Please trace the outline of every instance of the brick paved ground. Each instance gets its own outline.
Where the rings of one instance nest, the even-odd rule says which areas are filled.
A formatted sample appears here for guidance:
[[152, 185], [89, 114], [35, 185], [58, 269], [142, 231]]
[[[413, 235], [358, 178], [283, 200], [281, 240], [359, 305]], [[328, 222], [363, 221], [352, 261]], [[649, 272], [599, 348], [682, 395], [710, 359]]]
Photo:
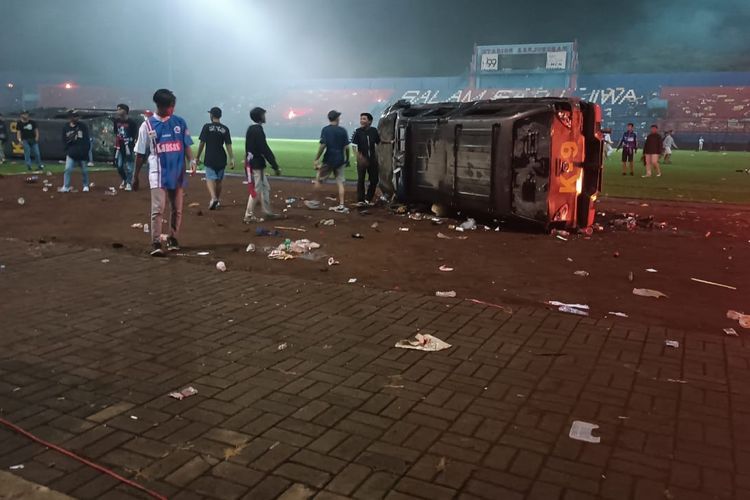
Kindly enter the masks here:
[[[3, 240], [0, 248], [0, 364], [0, 415], [44, 438], [78, 452], [172, 498], [399, 499], [679, 499], [750, 498], [750, 347], [745, 339], [619, 324], [525, 308], [513, 314], [453, 300], [233, 272], [225, 273], [175, 260], [149, 260], [117, 253]], [[4, 429], [0, 429], [0, 469], [23, 463], [14, 473], [77, 498], [143, 498], [138, 492]], [[439, 354], [393, 349], [394, 341], [414, 334], [420, 328], [455, 345]], [[585, 444], [567, 437], [571, 422], [577, 419], [600, 424], [601, 444]], [[200, 393], [181, 402], [167, 397], [167, 392], [192, 384]], [[680, 341], [678, 349], [663, 346], [666, 338]]]

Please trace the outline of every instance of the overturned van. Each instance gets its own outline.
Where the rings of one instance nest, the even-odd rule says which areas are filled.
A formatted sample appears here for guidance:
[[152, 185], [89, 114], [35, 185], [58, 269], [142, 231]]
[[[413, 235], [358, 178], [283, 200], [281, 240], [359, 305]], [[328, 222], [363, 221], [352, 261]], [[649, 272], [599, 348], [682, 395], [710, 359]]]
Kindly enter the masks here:
[[508, 220], [528, 221], [546, 229], [558, 227], [588, 227], [594, 223], [594, 202], [601, 188], [603, 145], [600, 129], [601, 113], [599, 106], [574, 98], [522, 98], [466, 103], [446, 103], [415, 105], [400, 101], [386, 108], [377, 126], [383, 143], [379, 147], [381, 189], [385, 195], [406, 203], [439, 203], [466, 214]]

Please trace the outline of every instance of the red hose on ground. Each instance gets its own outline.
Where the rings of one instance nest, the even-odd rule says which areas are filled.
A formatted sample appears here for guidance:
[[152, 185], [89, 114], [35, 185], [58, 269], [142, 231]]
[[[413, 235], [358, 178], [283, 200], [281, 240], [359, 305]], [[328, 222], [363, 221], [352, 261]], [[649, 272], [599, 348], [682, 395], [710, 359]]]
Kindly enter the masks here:
[[110, 476], [127, 485], [144, 492], [154, 498], [161, 500], [167, 500], [167, 497], [164, 496], [128, 479], [121, 476], [113, 471], [79, 456], [72, 452], [42, 439], [0, 417], [0, 424], [1, 424], [33, 441], [43, 445], [73, 459], [78, 461], [103, 473]]

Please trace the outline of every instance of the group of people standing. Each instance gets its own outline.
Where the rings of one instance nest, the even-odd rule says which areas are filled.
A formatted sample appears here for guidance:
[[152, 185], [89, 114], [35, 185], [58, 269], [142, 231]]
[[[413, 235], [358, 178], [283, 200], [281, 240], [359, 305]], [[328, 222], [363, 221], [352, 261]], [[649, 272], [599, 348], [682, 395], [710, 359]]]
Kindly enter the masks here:
[[[673, 137], [671, 130], [666, 132], [664, 136], [659, 133], [657, 124], [653, 124], [643, 146], [643, 162], [647, 172], [641, 177], [648, 178], [655, 174], [657, 178], [662, 175], [659, 162], [663, 155], [664, 164], [671, 164], [672, 149], [678, 149]], [[638, 138], [633, 123], [629, 123], [615, 151], [622, 149], [622, 176], [628, 175], [628, 168], [630, 177], [634, 175], [634, 162], [635, 154], [638, 149]], [[604, 130], [604, 139], [606, 150], [606, 156], [609, 157], [613, 150], [613, 142], [611, 138], [611, 130]]]

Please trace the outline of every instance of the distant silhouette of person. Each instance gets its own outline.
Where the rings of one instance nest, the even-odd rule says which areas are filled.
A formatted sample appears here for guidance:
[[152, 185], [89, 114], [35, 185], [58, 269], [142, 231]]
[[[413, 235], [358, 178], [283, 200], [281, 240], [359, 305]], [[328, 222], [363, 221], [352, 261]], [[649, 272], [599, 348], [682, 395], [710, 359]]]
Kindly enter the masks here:
[[704, 143], [704, 138], [701, 136], [698, 141], [698, 151], [703, 151]]
[[637, 150], [637, 136], [634, 130], [634, 123], [627, 123], [627, 129], [624, 133], [618, 145], [617, 150], [621, 148], [623, 149], [622, 156], [622, 175], [627, 175], [627, 167], [629, 163], [630, 175], [634, 176], [634, 157]]
[[663, 142], [664, 164], [671, 164], [672, 149], [679, 149], [676, 145], [673, 136], [673, 131], [670, 130], [666, 132]]
[[658, 127], [655, 124], [651, 126], [651, 131], [647, 137], [645, 142], [643, 151], [646, 163], [646, 173], [643, 177], [652, 177], [652, 168], [655, 172], [657, 177], [661, 177], [661, 171], [659, 165], [659, 160], [663, 147], [663, 141], [661, 136], [658, 131]]

